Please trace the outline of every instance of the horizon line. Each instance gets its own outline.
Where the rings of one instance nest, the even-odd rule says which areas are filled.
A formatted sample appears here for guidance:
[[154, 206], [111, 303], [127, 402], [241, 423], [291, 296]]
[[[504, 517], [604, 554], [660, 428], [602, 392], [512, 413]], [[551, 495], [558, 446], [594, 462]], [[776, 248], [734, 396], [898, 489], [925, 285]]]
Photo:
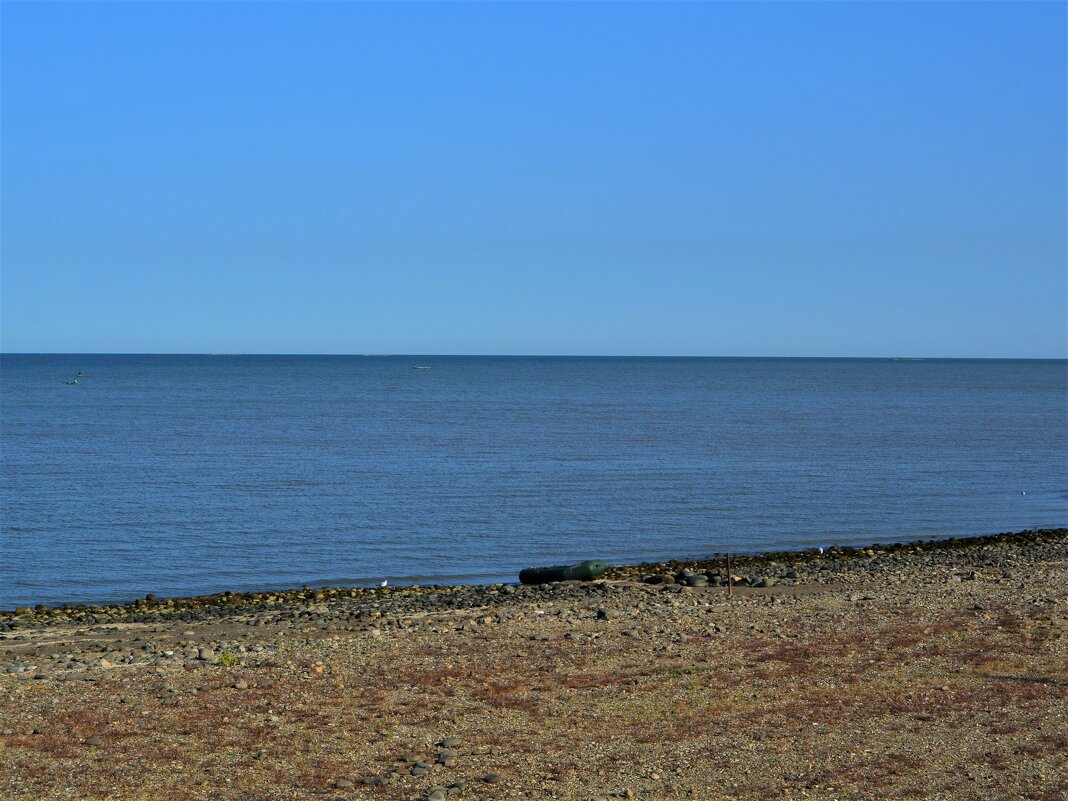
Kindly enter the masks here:
[[220, 357], [337, 357], [360, 358], [487, 358], [632, 359], [771, 359], [884, 360], [919, 361], [930, 360], [1019, 361], [1068, 361], [1068, 356], [1015, 356], [871, 355], [735, 355], [619, 354], [485, 353], [441, 353], [419, 352], [401, 353], [307, 352], [237, 352], [215, 351], [210, 352], [148, 351], [142, 352], [96, 351], [0, 351], [0, 357], [7, 356], [197, 356]]

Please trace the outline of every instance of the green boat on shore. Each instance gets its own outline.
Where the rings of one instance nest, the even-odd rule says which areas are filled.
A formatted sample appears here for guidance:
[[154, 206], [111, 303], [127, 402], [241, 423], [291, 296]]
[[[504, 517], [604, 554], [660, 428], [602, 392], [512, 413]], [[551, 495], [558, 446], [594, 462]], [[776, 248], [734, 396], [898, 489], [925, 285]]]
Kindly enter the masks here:
[[588, 581], [602, 576], [608, 567], [605, 563], [595, 560], [587, 560], [574, 565], [563, 565], [527, 568], [519, 572], [519, 579], [521, 583], [527, 585], [542, 584], [554, 582], [578, 580]]

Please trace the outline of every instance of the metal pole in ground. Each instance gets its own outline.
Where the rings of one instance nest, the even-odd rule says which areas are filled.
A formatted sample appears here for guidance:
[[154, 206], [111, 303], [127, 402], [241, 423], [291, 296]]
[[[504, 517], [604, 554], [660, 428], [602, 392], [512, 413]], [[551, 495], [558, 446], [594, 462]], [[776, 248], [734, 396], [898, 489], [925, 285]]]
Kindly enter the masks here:
[[729, 597], [733, 597], [733, 581], [731, 563], [731, 557], [729, 551], [726, 555], [727, 566], [728, 580], [728, 593]]

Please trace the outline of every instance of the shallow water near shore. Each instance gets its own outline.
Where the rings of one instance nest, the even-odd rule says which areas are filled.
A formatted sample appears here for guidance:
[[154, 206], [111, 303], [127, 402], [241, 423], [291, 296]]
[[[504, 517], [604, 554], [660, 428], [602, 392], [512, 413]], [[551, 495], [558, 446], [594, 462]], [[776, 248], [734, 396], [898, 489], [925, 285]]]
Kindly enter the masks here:
[[[950, 536], [1061, 526], [1068, 522], [1068, 365], [1065, 361], [405, 357], [4, 355], [0, 361], [3, 436], [0, 537], [0, 610], [26, 604], [130, 599], [149, 593], [185, 596], [218, 591], [377, 581], [439, 583], [514, 580], [521, 567], [595, 557], [617, 562]], [[85, 374], [79, 385], [66, 385], [78, 370]]]

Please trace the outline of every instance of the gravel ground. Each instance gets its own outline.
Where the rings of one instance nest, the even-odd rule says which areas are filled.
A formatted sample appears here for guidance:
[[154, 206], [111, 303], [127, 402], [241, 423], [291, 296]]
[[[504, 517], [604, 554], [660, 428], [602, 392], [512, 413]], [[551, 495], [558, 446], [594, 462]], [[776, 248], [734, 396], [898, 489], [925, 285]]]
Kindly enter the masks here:
[[521, 587], [330, 589], [142, 601], [135, 605], [0, 613], [0, 797], [15, 799], [456, 799], [572, 798], [851, 799], [1068, 799], [1068, 531], [1062, 529], [974, 539], [762, 556], [733, 561], [733, 591], [722, 560], [622, 567], [602, 581]]

